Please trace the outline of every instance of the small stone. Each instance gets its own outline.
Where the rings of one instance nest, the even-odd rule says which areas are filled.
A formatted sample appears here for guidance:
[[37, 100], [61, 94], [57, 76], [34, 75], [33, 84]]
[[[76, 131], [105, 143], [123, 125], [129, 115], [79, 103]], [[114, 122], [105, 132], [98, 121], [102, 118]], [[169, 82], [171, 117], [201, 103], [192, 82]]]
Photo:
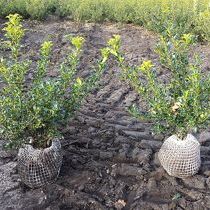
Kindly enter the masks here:
[[119, 199], [116, 203], [115, 201], [115, 205], [114, 203], [116, 209], [119, 210], [123, 209], [126, 205], [126, 202], [125, 201], [120, 199], [120, 201]]

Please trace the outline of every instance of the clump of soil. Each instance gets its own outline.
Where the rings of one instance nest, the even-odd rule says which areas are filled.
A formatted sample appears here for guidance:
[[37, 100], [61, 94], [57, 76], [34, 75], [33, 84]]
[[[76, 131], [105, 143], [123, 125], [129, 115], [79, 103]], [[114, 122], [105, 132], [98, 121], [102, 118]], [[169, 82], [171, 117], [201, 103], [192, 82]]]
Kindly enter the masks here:
[[[151, 123], [139, 121], [129, 116], [126, 110], [133, 102], [139, 102], [138, 95], [128, 86], [120, 81], [118, 77], [119, 72], [114, 61], [110, 61], [109, 67], [101, 80], [100, 88], [88, 97], [75, 117], [63, 131], [65, 139], [63, 143], [64, 159], [60, 175], [57, 182], [41, 189], [29, 189], [21, 184], [16, 169], [15, 154], [3, 151], [1, 141], [0, 162], [0, 209], [29, 210], [33, 209], [60, 210], [70, 209], [77, 210], [103, 210], [107, 209], [128, 210], [141, 210], [200, 209], [210, 209], [210, 166], [209, 148], [210, 142], [210, 133], [206, 131], [200, 134], [199, 139], [202, 144], [201, 150], [202, 166], [198, 174], [190, 178], [182, 179], [174, 178], [167, 175], [160, 165], [157, 157], [157, 153], [162, 143], [164, 136], [151, 136]], [[79, 24], [67, 21], [47, 22], [34, 22], [26, 21], [25, 24], [29, 29], [24, 40], [24, 56], [37, 59], [36, 53], [42, 41], [50, 37], [54, 42], [53, 54], [52, 58], [53, 64], [50, 68], [49, 76], [57, 76], [56, 68], [66, 54], [68, 46], [67, 41], [63, 38], [65, 34], [81, 35], [87, 38], [79, 72], [79, 76], [87, 76], [93, 63], [99, 55], [99, 50], [113, 34], [120, 34], [122, 38], [122, 48], [126, 53], [128, 61], [136, 64], [145, 59], [150, 59], [158, 65], [158, 58], [154, 51], [155, 44], [157, 43], [158, 37], [142, 28], [131, 25], [95, 24]], [[209, 47], [205, 45], [197, 45], [196, 50], [204, 56], [204, 68], [209, 70]], [[33, 71], [28, 76], [29, 81], [33, 76]]]

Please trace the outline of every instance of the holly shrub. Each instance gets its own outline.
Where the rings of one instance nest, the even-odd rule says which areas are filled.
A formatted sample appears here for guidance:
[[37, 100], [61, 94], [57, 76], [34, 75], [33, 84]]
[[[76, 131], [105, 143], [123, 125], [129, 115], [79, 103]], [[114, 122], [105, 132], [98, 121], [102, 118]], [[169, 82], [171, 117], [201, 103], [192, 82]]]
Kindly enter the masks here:
[[129, 66], [125, 60], [123, 53], [119, 51], [121, 41], [119, 36], [116, 35], [113, 39], [109, 41], [110, 48], [110, 52], [117, 58], [119, 65], [122, 70], [122, 78], [127, 81], [137, 92], [146, 104], [146, 109], [134, 105], [130, 108], [130, 112], [136, 117], [143, 119], [148, 119], [154, 121], [154, 131], [167, 135], [175, 133], [180, 137], [183, 138], [187, 133], [195, 131], [201, 128], [205, 128], [209, 125], [210, 113], [210, 73], [202, 71], [200, 55], [191, 55], [191, 49], [194, 42], [194, 37], [190, 34], [185, 34], [179, 39], [175, 36], [169, 35], [162, 37], [156, 49], [156, 51], [159, 55], [161, 63], [169, 73], [168, 79], [162, 79], [158, 76], [159, 72], [150, 60], [143, 62], [141, 66]]
[[[84, 79], [76, 77], [81, 52], [85, 40], [81, 37], [68, 37], [71, 47], [65, 59], [61, 64], [59, 70], [59, 74], [56, 78], [48, 77], [46, 75], [50, 60], [53, 44], [51, 41], [45, 41], [41, 46], [39, 59], [36, 64], [36, 70], [32, 65], [32, 61], [27, 59], [23, 59], [21, 55], [21, 41], [25, 34], [25, 30], [21, 23], [22, 19], [19, 14], [8, 15], [8, 20], [4, 28], [5, 34], [5, 38], [2, 42], [3, 46], [8, 48], [10, 55], [0, 59], [0, 76], [2, 87], [0, 90], [0, 132], [3, 139], [8, 140], [8, 147], [19, 147], [24, 143], [32, 142], [33, 145], [38, 148], [43, 148], [49, 145], [50, 141], [55, 137], [60, 136], [59, 128], [67, 123], [68, 119], [72, 117], [74, 113], [79, 107], [83, 99], [97, 84], [106, 67], [107, 60], [109, 56], [109, 51], [105, 48], [101, 50], [101, 59], [98, 60], [97, 65], [92, 71], [91, 75]], [[28, 72], [32, 70], [34, 73], [34, 77], [30, 82], [26, 80]]]

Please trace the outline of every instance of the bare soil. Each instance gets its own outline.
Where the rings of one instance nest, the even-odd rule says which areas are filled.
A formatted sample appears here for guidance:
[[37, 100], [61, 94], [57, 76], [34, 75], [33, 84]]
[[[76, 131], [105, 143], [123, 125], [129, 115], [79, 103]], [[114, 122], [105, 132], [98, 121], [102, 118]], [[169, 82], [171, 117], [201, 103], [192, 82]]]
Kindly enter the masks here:
[[[139, 101], [138, 95], [127, 85], [119, 80], [119, 71], [116, 67], [114, 61], [110, 61], [109, 67], [101, 80], [99, 89], [94, 91], [86, 100], [80, 110], [76, 113], [75, 117], [63, 131], [65, 139], [62, 143], [64, 154], [63, 164], [59, 178], [55, 183], [40, 189], [30, 189], [21, 184], [17, 173], [15, 153], [2, 151], [2, 142], [0, 142], [0, 210], [71, 210], [172, 210], [205, 210], [210, 209], [210, 132], [204, 131], [197, 136], [202, 145], [201, 149], [202, 165], [198, 174], [190, 178], [182, 179], [170, 177], [159, 164], [157, 153], [164, 140], [164, 136], [151, 136], [151, 123], [138, 121], [130, 116], [126, 109], [133, 103]], [[79, 76], [87, 76], [91, 66], [99, 55], [99, 50], [113, 34], [120, 34], [122, 38], [122, 47], [129, 62], [137, 64], [146, 59], [151, 59], [158, 65], [158, 56], [153, 52], [158, 39], [158, 36], [142, 28], [131, 25], [101, 24], [79, 24], [68, 21], [54, 20], [49, 20], [45, 22], [32, 22], [28, 21], [24, 23], [29, 29], [24, 40], [25, 48], [24, 47], [25, 56], [37, 59], [36, 53], [42, 41], [49, 37], [54, 41], [53, 56], [53, 64], [50, 68], [49, 76], [56, 76], [56, 71], [58, 64], [63, 58], [67, 52], [68, 44], [63, 37], [67, 34], [80, 35], [86, 37], [86, 42], [79, 72]], [[210, 48], [207, 44], [195, 46], [196, 51], [202, 54], [204, 61], [204, 69], [209, 69]], [[29, 79], [34, 76], [31, 72]]]

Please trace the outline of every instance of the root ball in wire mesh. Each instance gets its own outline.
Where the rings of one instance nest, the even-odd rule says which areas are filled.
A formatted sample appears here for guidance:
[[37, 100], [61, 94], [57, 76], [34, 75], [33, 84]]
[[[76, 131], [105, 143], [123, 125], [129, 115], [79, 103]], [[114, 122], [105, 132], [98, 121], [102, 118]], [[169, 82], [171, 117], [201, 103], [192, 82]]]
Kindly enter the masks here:
[[191, 176], [197, 173], [201, 164], [200, 153], [200, 144], [194, 136], [190, 134], [188, 134], [186, 138], [183, 140], [179, 139], [176, 135], [174, 135], [165, 140], [158, 154], [159, 159], [161, 164], [168, 174], [175, 177], [182, 178], [186, 177]]
[[36, 188], [44, 186], [53, 182], [56, 180], [59, 174], [61, 165], [62, 165], [62, 157], [61, 144], [59, 139], [56, 139], [52, 141], [52, 145], [48, 148], [44, 149], [35, 149], [30, 145], [26, 145], [22, 148], [19, 150], [18, 157], [18, 172], [22, 181], [28, 186], [32, 188]]

